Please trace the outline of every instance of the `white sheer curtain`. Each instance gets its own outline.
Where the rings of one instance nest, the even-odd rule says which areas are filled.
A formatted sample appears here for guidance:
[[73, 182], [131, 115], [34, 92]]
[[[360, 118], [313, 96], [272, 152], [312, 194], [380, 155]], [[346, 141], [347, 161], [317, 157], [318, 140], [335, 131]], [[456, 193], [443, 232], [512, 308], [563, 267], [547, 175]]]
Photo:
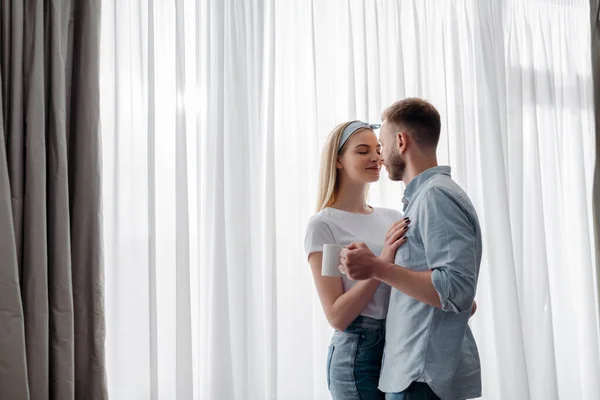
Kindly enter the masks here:
[[[304, 225], [314, 209], [320, 148], [325, 136], [338, 122], [354, 118], [378, 121], [382, 108], [407, 95], [425, 97], [438, 107], [444, 120], [439, 159], [453, 167], [454, 178], [467, 190], [479, 211], [484, 233], [484, 256], [477, 300], [481, 308], [471, 322], [483, 357], [484, 399], [599, 399], [600, 360], [591, 210], [591, 190], [594, 154], [589, 8], [587, 0], [460, 1], [274, 0], [107, 0], [103, 1], [102, 90], [108, 382], [112, 399], [326, 399], [325, 354], [331, 331], [322, 314], [302, 248]], [[400, 208], [403, 186], [384, 179], [371, 189], [371, 204]]]

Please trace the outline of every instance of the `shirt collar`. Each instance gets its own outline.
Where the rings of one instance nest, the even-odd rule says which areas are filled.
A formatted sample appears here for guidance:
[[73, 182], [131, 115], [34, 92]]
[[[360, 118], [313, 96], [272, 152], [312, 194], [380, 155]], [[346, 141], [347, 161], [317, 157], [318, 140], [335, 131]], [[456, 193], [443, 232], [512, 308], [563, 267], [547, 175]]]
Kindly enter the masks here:
[[419, 187], [428, 180], [435, 175], [440, 174], [451, 176], [451, 166], [437, 166], [428, 169], [424, 171], [415, 177], [406, 187], [404, 193], [404, 197], [402, 201], [406, 206], [413, 196], [417, 191]]

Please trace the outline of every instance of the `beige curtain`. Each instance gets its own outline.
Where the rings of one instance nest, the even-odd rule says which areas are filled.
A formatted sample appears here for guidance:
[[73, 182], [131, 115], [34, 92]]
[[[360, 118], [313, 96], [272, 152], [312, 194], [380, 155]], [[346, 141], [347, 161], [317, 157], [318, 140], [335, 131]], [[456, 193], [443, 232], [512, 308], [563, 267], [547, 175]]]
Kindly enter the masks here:
[[100, 0], [0, 0], [0, 399], [14, 400], [81, 399], [107, 399], [105, 378], [103, 286], [99, 117], [99, 66]]

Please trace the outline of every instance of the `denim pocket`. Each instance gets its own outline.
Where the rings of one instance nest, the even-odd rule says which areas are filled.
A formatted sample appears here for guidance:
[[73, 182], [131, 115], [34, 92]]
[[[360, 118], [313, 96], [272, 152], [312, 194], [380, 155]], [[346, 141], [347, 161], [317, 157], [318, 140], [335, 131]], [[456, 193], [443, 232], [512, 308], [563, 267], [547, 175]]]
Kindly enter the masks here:
[[330, 345], [329, 347], [327, 359], [326, 369], [327, 381], [327, 386], [329, 390], [330, 388], [331, 374], [331, 366], [332, 358], [335, 347], [334, 345]]
[[378, 345], [383, 342], [384, 336], [384, 331], [374, 331], [366, 333], [361, 335], [361, 339], [359, 343], [359, 348], [364, 350], [369, 349]]

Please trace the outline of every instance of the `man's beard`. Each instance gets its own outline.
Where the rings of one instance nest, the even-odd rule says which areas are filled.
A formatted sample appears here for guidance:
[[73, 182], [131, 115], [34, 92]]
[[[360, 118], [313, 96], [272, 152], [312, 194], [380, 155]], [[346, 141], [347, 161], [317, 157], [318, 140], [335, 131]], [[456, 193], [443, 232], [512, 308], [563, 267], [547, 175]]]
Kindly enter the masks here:
[[389, 178], [393, 181], [401, 181], [403, 177], [406, 168], [406, 164], [403, 158], [398, 152], [394, 152], [394, 153], [390, 155], [386, 161], [385, 165], [388, 172]]

